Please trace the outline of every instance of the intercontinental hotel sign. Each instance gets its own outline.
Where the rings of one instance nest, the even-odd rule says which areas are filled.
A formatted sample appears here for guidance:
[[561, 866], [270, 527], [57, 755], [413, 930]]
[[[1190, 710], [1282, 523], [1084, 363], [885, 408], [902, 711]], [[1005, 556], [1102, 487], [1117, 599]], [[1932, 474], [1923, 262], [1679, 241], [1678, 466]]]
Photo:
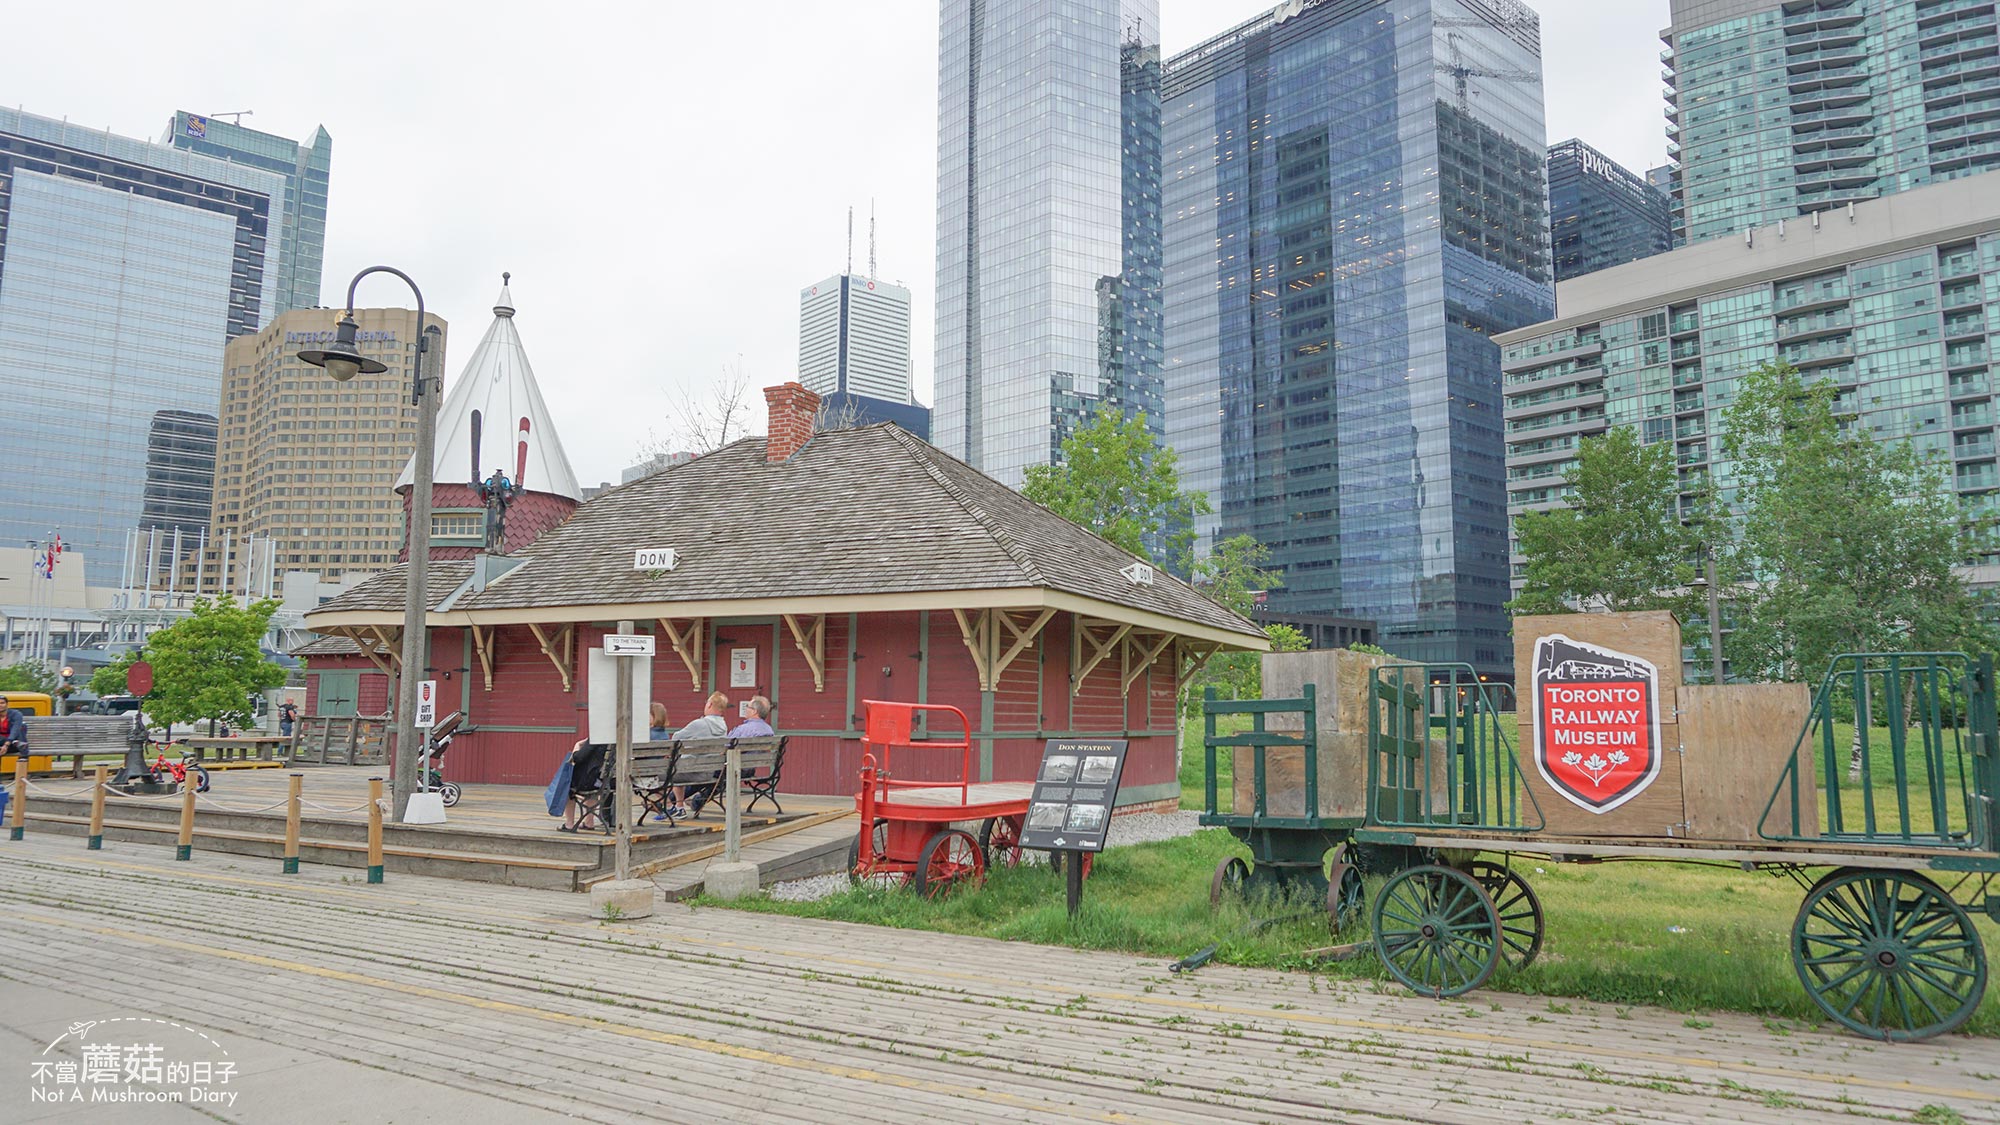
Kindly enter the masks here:
[[[333, 330], [314, 331], [286, 332], [284, 343], [289, 344], [319, 344], [336, 342], [337, 332]], [[397, 343], [397, 334], [395, 330], [359, 330], [356, 334], [356, 342], [361, 343]]]

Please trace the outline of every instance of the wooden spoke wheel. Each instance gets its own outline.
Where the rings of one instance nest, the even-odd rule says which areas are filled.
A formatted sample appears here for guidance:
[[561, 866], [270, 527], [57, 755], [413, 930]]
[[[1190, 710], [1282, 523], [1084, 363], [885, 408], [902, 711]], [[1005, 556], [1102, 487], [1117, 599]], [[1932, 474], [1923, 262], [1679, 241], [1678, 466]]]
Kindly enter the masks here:
[[1233, 856], [1221, 861], [1211, 878], [1210, 897], [1212, 909], [1220, 907], [1225, 897], [1241, 898], [1249, 873], [1249, 867], [1242, 858]]
[[[865, 872], [861, 871], [860, 848], [860, 835], [858, 829], [855, 839], [850, 842], [847, 869], [850, 885], [859, 885], [877, 873], [873, 870]], [[887, 820], [878, 818], [874, 824], [872, 845], [875, 863], [879, 866], [887, 846]]]
[[1485, 983], [1499, 962], [1501, 945], [1499, 920], [1490, 896], [1472, 876], [1447, 866], [1423, 865], [1407, 869], [1391, 879], [1377, 896], [1373, 913], [1374, 942], [1381, 961], [1398, 980], [1420, 995], [1443, 998], [1459, 995]]
[[1476, 860], [1468, 865], [1468, 872], [1487, 892], [1493, 903], [1499, 920], [1502, 960], [1512, 970], [1524, 969], [1535, 960], [1542, 946], [1544, 933], [1544, 913], [1538, 897], [1522, 876], [1513, 867], [1482, 860]]
[[1795, 971], [1814, 1002], [1837, 1022], [1861, 1035], [1891, 1041], [1917, 1041], [1957, 1029], [1978, 1009], [1986, 984], [1986, 963], [1981, 941], [1966, 910], [1926, 877], [1914, 872], [1842, 868], [1821, 879], [1806, 895], [1793, 927], [1792, 948]]
[[1328, 891], [1326, 904], [1331, 928], [1336, 932], [1344, 930], [1360, 918], [1365, 902], [1365, 891], [1360, 871], [1352, 864], [1336, 860], [1328, 869]]
[[1017, 816], [988, 818], [981, 825], [979, 843], [989, 867], [1008, 866], [1018, 866], [1022, 858], [1021, 837], [1025, 818], [1024, 814]]
[[962, 885], [975, 885], [983, 880], [986, 868], [986, 853], [969, 833], [956, 829], [946, 829], [935, 834], [925, 843], [915, 872], [914, 885], [917, 894], [927, 897], [938, 897]]

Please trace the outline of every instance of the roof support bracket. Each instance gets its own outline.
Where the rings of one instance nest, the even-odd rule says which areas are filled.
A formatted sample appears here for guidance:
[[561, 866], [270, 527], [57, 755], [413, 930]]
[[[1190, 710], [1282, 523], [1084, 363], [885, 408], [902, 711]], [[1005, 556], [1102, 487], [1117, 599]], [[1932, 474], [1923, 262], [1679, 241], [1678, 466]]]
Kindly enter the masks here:
[[480, 661], [484, 680], [484, 690], [491, 692], [493, 683], [493, 665], [494, 649], [497, 639], [497, 626], [481, 626], [473, 623], [470, 628], [474, 643], [473, 647]]
[[[389, 629], [383, 626], [370, 626], [372, 632], [393, 667], [400, 668], [401, 659], [400, 646], [400, 629]], [[363, 643], [364, 650], [370, 646]]]
[[1177, 684], [1177, 692], [1186, 688], [1201, 670], [1221, 649], [1221, 644], [1211, 643], [1204, 645], [1184, 645], [1177, 651], [1177, 663], [1183, 660], [1189, 661], [1182, 665]]
[[529, 627], [544, 654], [556, 668], [563, 682], [563, 691], [568, 692], [573, 691], [573, 674], [571, 669], [574, 638], [574, 624], [567, 623], [555, 628], [554, 635], [547, 633], [541, 625], [529, 622]]
[[[1031, 645], [1056, 612], [1054, 608], [1045, 608], [1040, 611], [1031, 622], [1025, 625], [1017, 624], [1011, 611], [999, 610], [992, 612], [1014, 638], [1011, 645], [991, 663], [990, 684], [985, 690], [991, 690], [991, 683], [996, 683], [1015, 659]], [[994, 650], [998, 649], [1001, 639], [989, 626], [988, 635]]]
[[1161, 634], [1151, 639], [1152, 644], [1148, 645], [1148, 638], [1142, 635], [1129, 637], [1126, 642], [1124, 657], [1124, 667], [1121, 684], [1121, 694], [1128, 695], [1137, 679], [1147, 671], [1159, 657], [1176, 639], [1173, 634]]
[[681, 626], [677, 626], [673, 620], [668, 618], [658, 618], [657, 622], [676, 653], [690, 672], [691, 686], [698, 691], [702, 686], [701, 672], [703, 653], [702, 637], [704, 618], [690, 618]]
[[989, 671], [991, 646], [989, 640], [992, 629], [992, 618], [994, 611], [990, 609], [979, 610], [969, 619], [965, 610], [953, 608], [951, 612], [958, 625], [962, 639], [972, 657], [982, 691], [991, 690], [993, 678]]
[[816, 692], [823, 692], [825, 688], [825, 660], [824, 655], [826, 618], [824, 614], [811, 616], [805, 619], [810, 623], [802, 628], [800, 615], [786, 614], [781, 616], [792, 635], [795, 645], [805, 658], [812, 673]]
[[[1072, 634], [1071, 679], [1072, 696], [1078, 694], [1088, 676], [1117, 649], [1133, 629], [1133, 625], [1099, 621], [1075, 614]], [[1091, 630], [1113, 629], [1107, 637]]]

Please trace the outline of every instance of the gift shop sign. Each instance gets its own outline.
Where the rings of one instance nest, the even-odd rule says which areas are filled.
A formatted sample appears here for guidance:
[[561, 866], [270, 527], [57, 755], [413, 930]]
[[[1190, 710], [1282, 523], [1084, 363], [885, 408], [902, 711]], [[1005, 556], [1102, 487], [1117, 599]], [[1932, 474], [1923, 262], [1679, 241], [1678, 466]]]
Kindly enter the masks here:
[[1533, 666], [1533, 755], [1540, 775], [1556, 792], [1582, 809], [1599, 814], [1610, 812], [1642, 793], [1659, 776], [1662, 758], [1657, 667], [1643, 658], [1553, 634], [1536, 639]]

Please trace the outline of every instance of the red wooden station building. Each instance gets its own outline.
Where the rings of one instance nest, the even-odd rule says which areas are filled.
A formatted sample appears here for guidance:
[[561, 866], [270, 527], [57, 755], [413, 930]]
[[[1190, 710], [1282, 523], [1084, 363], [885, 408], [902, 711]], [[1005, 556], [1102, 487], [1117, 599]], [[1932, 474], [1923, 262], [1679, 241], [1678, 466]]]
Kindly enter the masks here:
[[[676, 727], [699, 714], [709, 691], [770, 697], [778, 732], [790, 736], [782, 788], [798, 793], [853, 794], [861, 764], [862, 699], [954, 704], [970, 717], [980, 780], [1031, 779], [1046, 738], [1126, 738], [1131, 744], [1118, 803], [1124, 807], [1176, 801], [1176, 702], [1188, 676], [1218, 650], [1266, 648], [1262, 630], [1165, 573], [1036, 505], [981, 472], [891, 425], [813, 433], [817, 395], [794, 383], [768, 389], [770, 431], [602, 494], [523, 545], [505, 537], [506, 554], [432, 555], [427, 678], [440, 680], [440, 711], [463, 710], [467, 724], [452, 746], [455, 779], [541, 785], [587, 725], [589, 650], [622, 619], [656, 636], [650, 691]], [[310, 612], [308, 714], [333, 685], [357, 685], [361, 713], [385, 712], [397, 666], [405, 584], [399, 565]], [[566, 465], [540, 479], [571, 479]]]

